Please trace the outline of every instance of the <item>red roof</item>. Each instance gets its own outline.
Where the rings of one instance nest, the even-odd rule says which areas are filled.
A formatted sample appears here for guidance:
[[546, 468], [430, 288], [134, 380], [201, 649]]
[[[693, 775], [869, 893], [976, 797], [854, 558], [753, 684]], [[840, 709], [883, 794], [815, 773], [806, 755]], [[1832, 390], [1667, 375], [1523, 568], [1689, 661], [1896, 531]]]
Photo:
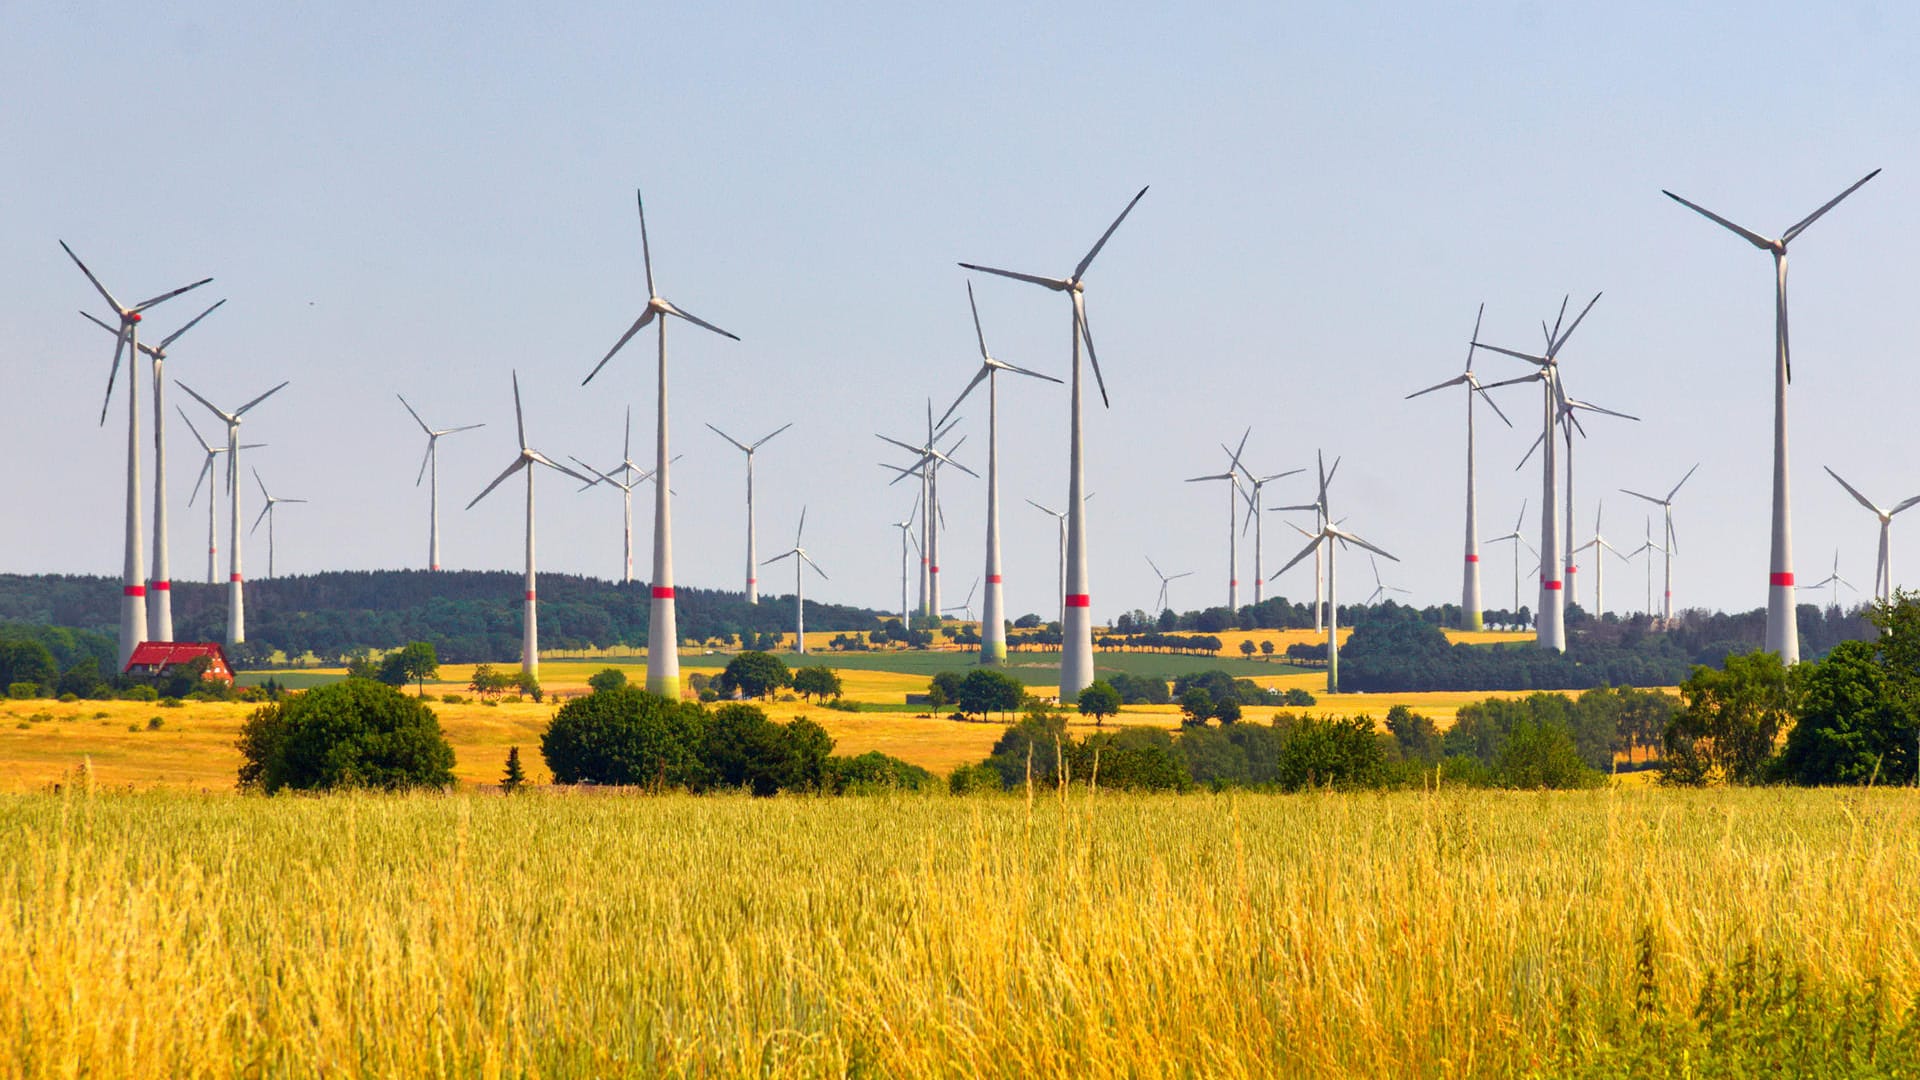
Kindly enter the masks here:
[[216, 660], [219, 667], [227, 667], [222, 647], [216, 643], [174, 642], [157, 642], [149, 641], [138, 644], [127, 665], [127, 670], [137, 667], [165, 667], [187, 663], [197, 658], [206, 657]]

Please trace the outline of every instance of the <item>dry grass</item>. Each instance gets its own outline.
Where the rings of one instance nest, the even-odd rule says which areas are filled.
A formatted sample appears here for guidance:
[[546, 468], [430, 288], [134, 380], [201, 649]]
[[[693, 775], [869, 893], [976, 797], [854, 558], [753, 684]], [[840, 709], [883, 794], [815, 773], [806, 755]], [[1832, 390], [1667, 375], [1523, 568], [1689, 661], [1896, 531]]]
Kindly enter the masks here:
[[1746, 962], [1798, 979], [1786, 1012], [1744, 1015], [1742, 1031], [1785, 1030], [1734, 1073], [1799, 1072], [1776, 1055], [1826, 1052], [1842, 992], [1877, 987], [1886, 1050], [1911, 1053], [1892, 1028], [1920, 990], [1920, 801], [1907, 791], [1117, 797], [949, 798], [456, 797], [268, 799], [180, 795], [90, 796], [0, 797], [0, 1075], [19, 1077], [864, 1075], [877, 1076], [1363, 1076], [1562, 1075], [1652, 1053], [1639, 1075], [1678, 1075], [1729, 1049], [1696, 1032], [1695, 1010], [1709, 984], [1729, 994]]

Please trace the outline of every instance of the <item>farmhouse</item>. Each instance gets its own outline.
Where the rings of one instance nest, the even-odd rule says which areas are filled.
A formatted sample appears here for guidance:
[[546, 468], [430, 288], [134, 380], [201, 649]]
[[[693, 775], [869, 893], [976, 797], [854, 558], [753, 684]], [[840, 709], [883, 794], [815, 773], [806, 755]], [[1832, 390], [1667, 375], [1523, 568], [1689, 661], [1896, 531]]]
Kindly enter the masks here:
[[126, 674], [154, 678], [175, 674], [175, 669], [204, 658], [208, 663], [202, 678], [233, 684], [233, 674], [220, 645], [216, 643], [174, 642], [150, 642], [137, 645], [124, 670]]

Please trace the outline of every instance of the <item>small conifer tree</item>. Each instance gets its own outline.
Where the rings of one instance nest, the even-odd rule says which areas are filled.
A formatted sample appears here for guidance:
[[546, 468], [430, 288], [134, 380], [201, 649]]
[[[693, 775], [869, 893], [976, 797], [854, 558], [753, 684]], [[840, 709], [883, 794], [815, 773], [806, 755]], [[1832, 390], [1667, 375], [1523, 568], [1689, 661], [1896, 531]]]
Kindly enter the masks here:
[[518, 746], [510, 747], [506, 763], [502, 784], [505, 793], [511, 795], [524, 786], [526, 782], [525, 774], [522, 766]]

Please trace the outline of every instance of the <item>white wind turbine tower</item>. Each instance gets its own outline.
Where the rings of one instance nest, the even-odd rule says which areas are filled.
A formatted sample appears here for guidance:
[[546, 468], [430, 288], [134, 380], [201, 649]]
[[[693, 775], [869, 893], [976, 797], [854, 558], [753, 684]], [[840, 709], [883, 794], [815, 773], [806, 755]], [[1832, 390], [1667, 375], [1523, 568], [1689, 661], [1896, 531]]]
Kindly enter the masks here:
[[987, 489], [985, 577], [987, 585], [981, 623], [980, 663], [987, 665], [1003, 664], [1006, 658], [1003, 582], [998, 509], [997, 412], [997, 374], [1003, 370], [1059, 384], [1059, 379], [1000, 361], [992, 356], [985, 343], [970, 281], [966, 287], [982, 362], [978, 372], [941, 418], [943, 424], [978, 385], [986, 382], [989, 407], [989, 441]]
[[[178, 413], [206, 455], [187, 505], [191, 506], [196, 499], [199, 490], [214, 474], [214, 467], [219, 456], [227, 452], [226, 445], [214, 446], [208, 443], [191, 423], [185, 412], [177, 408]], [[218, 482], [209, 485], [207, 571], [206, 584], [215, 585], [217, 570], [217, 498]], [[262, 447], [267, 444], [241, 444], [241, 449], [253, 449]]]
[[[1064, 629], [1066, 608], [1067, 526], [1067, 516], [1065, 512], [1054, 510], [1031, 499], [1026, 499], [1028, 504], [1055, 518], [1058, 524], [1059, 564], [1059, 589], [1057, 594], [1061, 623]], [[1089, 493], [1084, 497], [1089, 500], [1093, 497], [1093, 493]]]
[[1678, 491], [1700, 466], [1697, 462], [1663, 499], [1622, 488], [1622, 492], [1647, 501], [1663, 508], [1664, 518], [1663, 544], [1656, 548], [1665, 554], [1665, 579], [1662, 618], [1664, 624], [1671, 624], [1673, 617], [1673, 560], [1677, 550], [1677, 540], [1672, 521], [1672, 502]]
[[[155, 600], [166, 610], [166, 638], [153, 638], [147, 602], [147, 583], [144, 579], [141, 548], [142, 535], [139, 446], [140, 418], [137, 369], [140, 350], [137, 330], [144, 311], [164, 301], [212, 281], [209, 277], [130, 306], [122, 306], [64, 242], [60, 245], [114, 311], [118, 324], [113, 362], [100, 422], [103, 427], [123, 349], [129, 354], [129, 412], [123, 592], [120, 609], [119, 662], [123, 669], [140, 641], [171, 639], [170, 601], [159, 596]], [[170, 582], [163, 567], [156, 565], [156, 592], [170, 594]], [[156, 479], [156, 491], [164, 501], [164, 476]], [[163, 437], [157, 436], [156, 446], [163, 448]], [[163, 516], [158, 534], [164, 536]], [[160, 559], [164, 561], [164, 540]]]
[[1837, 592], [1839, 585], [1844, 585], [1858, 593], [1857, 587], [1838, 574], [1839, 552], [1836, 548], [1832, 571], [1828, 577], [1810, 585], [1796, 587], [1800, 589], [1813, 590], [1828, 588], [1830, 592], [1830, 597], [1828, 607], [1833, 610], [1838, 608]]
[[[1890, 603], [1892, 595], [1890, 564], [1890, 525], [1893, 517], [1920, 502], [1920, 496], [1911, 497], [1897, 504], [1892, 509], [1883, 509], [1867, 498], [1830, 468], [1823, 466], [1829, 474], [1858, 502], [1874, 514], [1879, 522], [1878, 548], [1874, 587], [1876, 599], [1883, 603]], [[1837, 577], [1837, 556], [1836, 552], [1836, 573]]]
[[1062, 626], [1062, 653], [1059, 701], [1073, 700], [1094, 680], [1087, 542], [1084, 509], [1084, 469], [1080, 348], [1083, 340], [1104, 404], [1108, 401], [1086, 317], [1084, 298], [1084, 275], [1100, 251], [1148, 189], [1143, 186], [1066, 279], [1050, 278], [961, 262], [965, 268], [1035, 284], [1068, 295], [1072, 306], [1069, 483], [1067, 502], [1067, 575]]
[[1601, 531], [1603, 503], [1597, 506], [1593, 539], [1575, 549], [1577, 551], [1590, 549], [1594, 551], [1594, 570], [1595, 606], [1592, 614], [1595, 619], [1600, 618], [1604, 611], [1603, 577], [1604, 553], [1611, 553], [1623, 562], [1627, 562], [1629, 557], [1621, 553], [1605, 539]]
[[1476, 342], [1477, 346], [1534, 364], [1538, 370], [1528, 375], [1491, 384], [1488, 389], [1533, 380], [1543, 383], [1543, 497], [1540, 554], [1542, 564], [1539, 612], [1536, 616], [1537, 638], [1541, 647], [1563, 653], [1566, 648], [1563, 582], [1561, 578], [1563, 548], [1559, 530], [1559, 506], [1555, 438], [1562, 410], [1567, 407], [1567, 399], [1559, 378], [1559, 352], [1601, 296], [1598, 292], [1563, 333], [1559, 330], [1566, 308], [1565, 299], [1553, 330], [1548, 333], [1545, 355], [1535, 355]]
[[256, 533], [262, 521], [266, 522], [269, 532], [269, 559], [267, 578], [274, 578], [275, 524], [277, 519], [276, 506], [282, 503], [305, 503], [309, 500], [294, 498], [283, 498], [271, 496], [256, 468], [252, 470], [265, 502], [263, 508], [249, 532]]
[[516, 370], [512, 377], [519, 451], [514, 461], [464, 508], [469, 510], [517, 471], [525, 471], [526, 492], [525, 513], [525, 562], [522, 671], [530, 676], [538, 676], [538, 645], [536, 595], [535, 502], [535, 465], [542, 465], [590, 485], [593, 481], [530, 447], [526, 438]]
[[1482, 302], [1477, 314], [1464, 372], [1443, 382], [1405, 396], [1410, 399], [1454, 386], [1466, 386], [1466, 471], [1465, 552], [1463, 578], [1462, 613], [1465, 629], [1483, 630], [1479, 545], [1477, 525], [1474, 426], [1475, 426], [1475, 396], [1482, 397], [1509, 428], [1512, 424], [1480, 383], [1473, 370], [1473, 362], [1484, 306]]
[[402, 395], [395, 395], [427, 437], [428, 443], [416, 481], [416, 488], [431, 472], [430, 497], [430, 519], [429, 570], [437, 571], [441, 570], [438, 507], [437, 460], [437, 444], [440, 437], [450, 434], [485, 427], [484, 423], [435, 430], [429, 427]]
[[1770, 570], [1765, 648], [1778, 655], [1788, 667], [1798, 662], [1799, 652], [1793, 576], [1787, 438], [1787, 388], [1791, 380], [1787, 295], [1787, 246], [1815, 221], [1879, 173], [1877, 168], [1774, 239], [1763, 237], [1669, 191], [1663, 193], [1771, 254], [1775, 265], [1776, 302], [1775, 313], [1775, 399]]
[[908, 592], [909, 570], [909, 557], [908, 546], [911, 535], [911, 531], [920, 508], [920, 504], [917, 500], [907, 519], [891, 525], [901, 531], [901, 625], [904, 630], [910, 628]]
[[793, 548], [764, 561], [762, 565], [768, 565], [791, 557], [795, 558], [795, 576], [796, 634], [795, 653], [802, 654], [806, 653], [804, 617], [803, 565], [813, 568], [825, 581], [829, 577], [812, 559], [801, 543], [807, 509], [803, 508]]
[[1646, 555], [1646, 593], [1644, 613], [1651, 619], [1653, 614], [1652, 601], [1652, 572], [1651, 555], [1655, 553], [1666, 553], [1667, 549], [1663, 546], [1653, 544], [1651, 540], [1651, 523], [1648, 517], [1645, 529], [1645, 541], [1642, 546], [1627, 554], [1625, 558], [1629, 560]]
[[1526, 539], [1521, 531], [1526, 504], [1524, 500], [1513, 530], [1509, 533], [1486, 541], [1490, 545], [1504, 542], [1513, 543], [1514, 598], [1511, 611], [1516, 617], [1520, 607], [1520, 565], [1519, 548], [1524, 547], [1538, 559], [1538, 553]]
[[[148, 608], [148, 640], [170, 641], [174, 638], [170, 599], [171, 592], [164, 409], [164, 368], [169, 346], [227, 301], [222, 298], [154, 346], [136, 342], [137, 352], [145, 354], [151, 360], [154, 384], [155, 430], [155, 456], [153, 566]], [[83, 311], [83, 316], [110, 333], [119, 333], [118, 329]]]
[[[1275, 512], [1313, 511], [1315, 518], [1315, 531], [1296, 530], [1313, 537], [1326, 527], [1330, 520], [1324, 502], [1325, 483], [1330, 483], [1340, 464], [1338, 457], [1332, 470], [1325, 473], [1320, 493], [1312, 503], [1268, 508]], [[1324, 630], [1326, 605], [1325, 600], [1324, 552], [1315, 551], [1314, 600], [1313, 604], [1316, 635]]]
[[1146, 559], [1155, 574], [1160, 580], [1160, 589], [1157, 597], [1154, 614], [1156, 616], [1167, 610], [1170, 602], [1170, 582], [1192, 575], [1192, 571], [1181, 572], [1169, 575], [1162, 572], [1149, 556]]
[[176, 380], [176, 384], [223, 421], [227, 430], [227, 488], [230, 500], [230, 535], [228, 601], [226, 644], [230, 648], [245, 641], [245, 618], [241, 539], [242, 512], [240, 495], [243, 488], [239, 480], [239, 450], [238, 433], [246, 413], [290, 383], [284, 381], [229, 413], [219, 409], [184, 383]]
[[745, 600], [748, 604], [758, 604], [757, 575], [757, 546], [754, 511], [754, 464], [756, 451], [773, 438], [793, 425], [791, 421], [753, 443], [745, 445], [708, 422], [706, 426], [746, 455], [746, 496], [747, 522]]
[[1250, 524], [1254, 533], [1255, 574], [1253, 579], [1254, 593], [1254, 603], [1257, 607], [1262, 602], [1265, 579], [1263, 564], [1262, 490], [1266, 484], [1304, 471], [1304, 469], [1295, 469], [1257, 478], [1242, 464], [1241, 472], [1246, 482], [1245, 497], [1248, 509], [1248, 517], [1241, 527], [1242, 536]]
[[[1577, 605], [1576, 562], [1574, 556], [1590, 545], [1576, 544], [1575, 515], [1574, 433], [1586, 438], [1586, 432], [1577, 415], [1581, 410], [1638, 422], [1638, 417], [1608, 409], [1568, 396], [1564, 392], [1564, 382], [1561, 378], [1559, 414], [1565, 453], [1564, 486], [1563, 545], [1568, 553], [1564, 563], [1567, 603]], [[1523, 467], [1543, 442], [1538, 436], [1515, 470]]]
[[1220, 474], [1188, 478], [1186, 482], [1203, 482], [1221, 480], [1228, 481], [1229, 531], [1229, 583], [1227, 607], [1230, 612], [1238, 612], [1237, 545], [1239, 523], [1237, 515], [1241, 493], [1237, 476], [1241, 473], [1240, 457], [1250, 432], [1249, 428], [1244, 433], [1237, 449], [1228, 451], [1222, 443], [1222, 449], [1228, 453], [1230, 460], [1227, 470]]
[[962, 614], [966, 622], [974, 622], [975, 618], [971, 602], [978, 589], [980, 582], [978, 576], [975, 581], [970, 587], [969, 592], [962, 604], [950, 606], [944, 610], [948, 612], [958, 612]]
[[624, 345], [657, 316], [658, 346], [657, 440], [656, 444], [654, 546], [646, 691], [677, 700], [680, 694], [677, 629], [671, 539], [666, 319], [670, 314], [737, 342], [739, 337], [682, 310], [661, 296], [654, 283], [644, 213], [644, 202], [636, 190], [643, 244], [643, 254], [649, 295], [645, 309], [581, 383], [588, 383]]
[[[1397, 562], [1397, 557], [1328, 521], [1310, 536], [1310, 543], [1272, 575], [1274, 579], [1324, 546], [1326, 551], [1328, 618], [1326, 626], [1327, 639], [1328, 693], [1338, 693], [1338, 633], [1335, 544], [1355, 546]], [[1327, 487], [1333, 476], [1325, 467], [1323, 455], [1317, 455], [1319, 479], [1317, 504], [1324, 509], [1327, 504]]]

